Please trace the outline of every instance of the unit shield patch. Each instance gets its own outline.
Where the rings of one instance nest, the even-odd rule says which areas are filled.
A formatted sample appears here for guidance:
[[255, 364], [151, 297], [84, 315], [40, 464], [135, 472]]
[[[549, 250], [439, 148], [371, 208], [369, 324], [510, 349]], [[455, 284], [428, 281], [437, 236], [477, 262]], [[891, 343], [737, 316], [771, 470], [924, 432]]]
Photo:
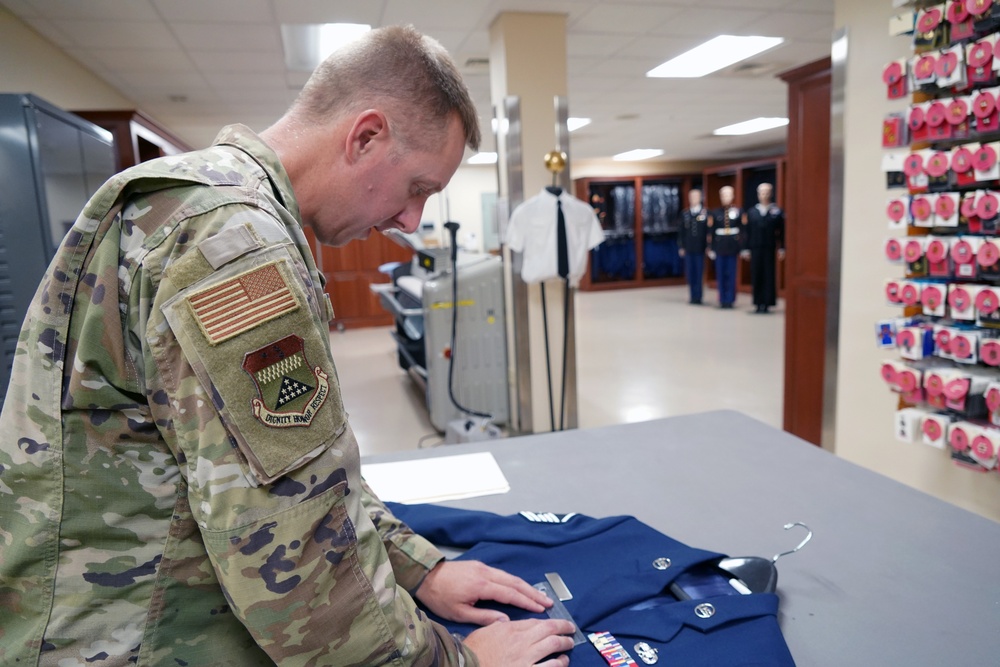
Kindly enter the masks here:
[[311, 367], [305, 357], [303, 339], [296, 335], [290, 335], [245, 355], [242, 367], [251, 377], [256, 387], [258, 396], [250, 400], [254, 417], [267, 426], [281, 428], [310, 425], [330, 393], [328, 375], [320, 366]]

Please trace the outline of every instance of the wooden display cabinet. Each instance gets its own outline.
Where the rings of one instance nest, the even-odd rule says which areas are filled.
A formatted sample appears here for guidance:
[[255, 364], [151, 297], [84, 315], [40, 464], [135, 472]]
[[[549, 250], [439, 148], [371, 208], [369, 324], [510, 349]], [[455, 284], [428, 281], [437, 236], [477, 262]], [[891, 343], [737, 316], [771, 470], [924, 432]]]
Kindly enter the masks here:
[[[756, 188], [763, 183], [771, 183], [774, 187], [774, 199], [776, 204], [783, 207], [786, 171], [786, 157], [777, 157], [716, 166], [704, 170], [702, 177], [704, 185], [704, 199], [709, 210], [721, 207], [719, 191], [724, 186], [734, 187], [734, 204], [744, 210], [757, 204]], [[749, 261], [740, 256], [737, 267], [737, 292], [752, 293]], [[777, 270], [777, 290], [779, 298], [784, 298], [785, 282], [785, 260], [779, 257], [776, 264]], [[714, 261], [706, 261], [706, 281], [709, 288], [716, 289]]]
[[390, 262], [410, 263], [414, 251], [399, 245], [379, 232], [373, 232], [368, 239], [352, 241], [343, 247], [326, 246], [318, 243], [311, 229], [307, 227], [305, 233], [319, 270], [326, 279], [325, 290], [330, 297], [334, 310], [334, 318], [331, 322], [331, 328], [343, 329], [393, 325], [393, 315], [382, 307], [378, 297], [370, 289], [368, 285], [391, 282], [390, 276], [380, 272], [378, 267]]
[[96, 110], [92, 111], [74, 111], [75, 114], [111, 132], [114, 138], [117, 171], [121, 171], [145, 161], [164, 156], [174, 155], [192, 150], [189, 145], [154, 120], [138, 110]]
[[580, 289], [587, 291], [684, 284], [683, 262], [677, 251], [680, 223], [680, 213], [686, 206], [689, 189], [700, 187], [702, 176], [698, 174], [682, 174], [629, 177], [599, 177], [578, 179], [573, 183], [576, 197], [592, 205], [605, 231], [605, 242], [590, 253], [588, 267], [580, 283]]

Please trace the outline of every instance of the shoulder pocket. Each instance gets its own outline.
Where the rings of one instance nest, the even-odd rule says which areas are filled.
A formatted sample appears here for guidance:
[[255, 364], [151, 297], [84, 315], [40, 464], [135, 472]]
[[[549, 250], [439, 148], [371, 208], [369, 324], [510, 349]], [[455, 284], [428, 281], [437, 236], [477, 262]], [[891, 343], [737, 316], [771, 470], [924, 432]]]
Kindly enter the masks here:
[[293, 263], [294, 259], [285, 247], [274, 247], [245, 256], [183, 289], [163, 305], [163, 313], [180, 346], [249, 465], [252, 480], [265, 485], [321, 454], [345, 428], [346, 418], [334, 367], [328, 351], [328, 335], [309, 307], [304, 286]]

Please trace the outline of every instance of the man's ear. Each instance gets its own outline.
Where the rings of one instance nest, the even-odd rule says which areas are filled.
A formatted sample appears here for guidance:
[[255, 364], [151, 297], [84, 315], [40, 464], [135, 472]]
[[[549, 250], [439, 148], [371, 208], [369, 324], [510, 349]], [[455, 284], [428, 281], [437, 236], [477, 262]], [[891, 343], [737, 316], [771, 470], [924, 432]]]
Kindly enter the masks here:
[[379, 142], [388, 139], [388, 123], [386, 117], [381, 111], [370, 109], [361, 112], [356, 117], [350, 129], [346, 139], [345, 153], [349, 162], [356, 162], [379, 145]]

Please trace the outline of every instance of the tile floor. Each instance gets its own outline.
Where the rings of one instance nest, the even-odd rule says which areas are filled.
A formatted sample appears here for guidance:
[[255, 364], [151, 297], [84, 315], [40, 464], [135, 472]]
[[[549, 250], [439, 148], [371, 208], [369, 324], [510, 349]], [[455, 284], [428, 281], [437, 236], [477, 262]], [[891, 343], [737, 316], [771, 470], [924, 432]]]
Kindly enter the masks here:
[[[686, 287], [670, 287], [577, 293], [577, 360], [580, 428], [647, 420], [723, 408], [738, 410], [771, 425], [781, 428], [783, 368], [784, 305], [765, 316], [750, 315], [750, 295], [739, 294], [736, 310], [720, 310], [714, 306], [715, 291], [706, 291], [707, 306], [688, 306]], [[364, 455], [408, 450], [437, 444], [442, 439], [431, 426], [421, 392], [397, 364], [395, 346], [386, 327], [331, 333], [331, 341], [347, 409]]]

